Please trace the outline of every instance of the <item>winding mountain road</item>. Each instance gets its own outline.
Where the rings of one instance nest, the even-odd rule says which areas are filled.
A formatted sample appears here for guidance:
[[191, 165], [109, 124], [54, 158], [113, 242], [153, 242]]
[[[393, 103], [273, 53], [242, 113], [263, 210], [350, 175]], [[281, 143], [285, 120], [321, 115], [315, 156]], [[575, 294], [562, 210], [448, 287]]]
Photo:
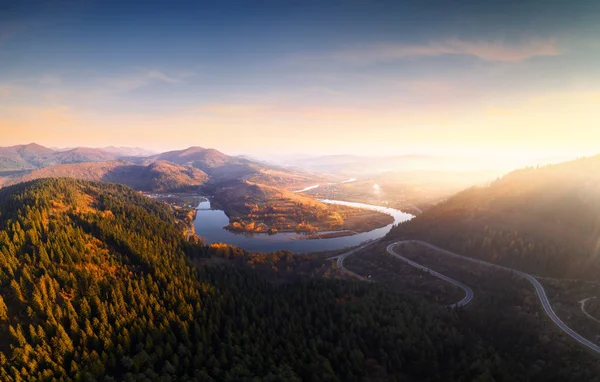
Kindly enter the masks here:
[[414, 267], [422, 270], [427, 272], [433, 276], [437, 277], [454, 285], [459, 287], [465, 291], [465, 297], [460, 301], [454, 304], [450, 305], [450, 307], [461, 307], [465, 306], [470, 303], [474, 296], [474, 294], [471, 288], [460, 282], [442, 274], [424, 266], [406, 258], [400, 255], [394, 251], [394, 247], [398, 244], [402, 244], [402, 242], [399, 242], [388, 245], [386, 249], [388, 253], [397, 258], [405, 262]]
[[[465, 297], [459, 302], [449, 305], [451, 307], [461, 307], [467, 305], [473, 298], [474, 294], [471, 288], [460, 282], [435, 271], [410, 260], [394, 252], [392, 247], [397, 244], [391, 244], [387, 249], [388, 252], [397, 258], [408, 263], [410, 265], [427, 272], [434, 276], [459, 287], [465, 291]], [[350, 274], [362, 280], [371, 281], [347, 269], [343, 264], [344, 259], [374, 243], [375, 242], [369, 242], [342, 254], [329, 258], [329, 260], [336, 260], [338, 267], [345, 272]]]
[[354, 276], [362, 280], [367, 280], [367, 279], [347, 269], [343, 264], [344, 259], [360, 250], [361, 250], [372, 244], [372, 242], [368, 242], [368, 243], [362, 245], [342, 254], [329, 258], [329, 260], [333, 260], [336, 259], [337, 261], [338, 268], [339, 268], [345, 272]]
[[400, 244], [406, 242], [416, 243], [437, 251], [443, 254], [481, 265], [487, 266], [501, 270], [507, 271], [524, 278], [530, 282], [534, 287], [546, 314], [561, 330], [581, 344], [587, 347], [597, 353], [600, 353], [600, 346], [586, 339], [577, 333], [564, 323], [556, 314], [552, 308], [544, 289], [537, 279], [527, 273], [511, 268], [498, 265], [484, 261], [457, 254], [425, 242], [417, 240], [413, 240], [409, 241], [401, 241], [394, 244]]
[[[464, 290], [466, 294], [464, 299], [453, 305], [458, 306], [463, 306], [469, 303], [473, 297], [473, 293], [471, 289], [465, 285], [457, 281], [429, 269], [419, 264], [401, 256], [394, 251], [394, 247], [406, 243], [416, 243], [446, 255], [474, 263], [509, 272], [513, 274], [524, 278], [533, 285], [546, 314], [552, 321], [556, 325], [569, 336], [581, 344], [595, 352], [600, 354], [600, 346], [588, 340], [577, 333], [563, 322], [556, 314], [552, 308], [543, 286], [539, 282], [536, 278], [529, 274], [518, 270], [461, 255], [455, 253], [425, 242], [418, 240], [406, 240], [393, 243], [387, 246], [386, 250], [393, 256], [402, 260], [415, 267], [428, 271], [433, 275], [460, 287]], [[367, 244], [341, 255], [337, 257], [338, 266], [342, 269], [355, 275], [343, 266], [343, 260], [350, 255], [367, 246]]]

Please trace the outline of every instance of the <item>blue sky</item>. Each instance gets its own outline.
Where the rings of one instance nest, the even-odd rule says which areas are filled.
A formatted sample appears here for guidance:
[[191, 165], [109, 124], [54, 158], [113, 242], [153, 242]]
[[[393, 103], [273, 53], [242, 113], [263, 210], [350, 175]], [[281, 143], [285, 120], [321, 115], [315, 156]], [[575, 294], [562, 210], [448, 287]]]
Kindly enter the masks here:
[[275, 152], [340, 153], [361, 151], [368, 154], [417, 152], [554, 153], [587, 154], [594, 150], [593, 139], [600, 139], [596, 110], [600, 96], [600, 43], [599, 2], [591, 1], [333, 1], [164, 1], [0, 2], [0, 127], [5, 145], [34, 141], [52, 146], [98, 146], [113, 144], [168, 149], [197, 145], [215, 147], [227, 152], [261, 153], [267, 150]]

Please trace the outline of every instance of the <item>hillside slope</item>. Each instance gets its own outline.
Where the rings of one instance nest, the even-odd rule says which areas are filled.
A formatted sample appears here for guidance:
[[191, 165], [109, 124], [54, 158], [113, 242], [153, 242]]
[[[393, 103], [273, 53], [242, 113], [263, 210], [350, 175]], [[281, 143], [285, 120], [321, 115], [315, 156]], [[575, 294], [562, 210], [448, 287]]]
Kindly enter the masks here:
[[519, 170], [509, 174], [486, 187], [468, 189], [440, 204], [408, 223], [404, 224], [390, 232], [389, 237], [418, 237], [470, 256], [477, 257], [515, 267], [535, 274], [559, 277], [583, 277], [597, 279], [600, 273], [600, 156], [544, 167]]
[[101, 149], [79, 147], [63, 151], [55, 150], [33, 143], [25, 145], [20, 145], [8, 147], [0, 147], [0, 171], [9, 171], [40, 168], [64, 164], [105, 161], [114, 160], [117, 156]]
[[106, 162], [83, 163], [59, 165], [35, 170], [29, 173], [9, 179], [5, 184], [15, 184], [20, 182], [43, 178], [58, 177], [70, 177], [78, 179], [119, 183], [126, 185], [138, 190], [158, 192], [193, 190], [208, 180], [208, 176], [200, 170], [195, 168], [182, 166], [162, 161], [152, 163], [148, 165], [137, 165], [122, 161], [110, 161]]
[[[182, 187], [200, 184], [210, 179], [213, 183], [226, 182], [233, 180], [249, 180], [253, 182], [291, 190], [301, 189], [310, 185], [340, 180], [336, 178], [297, 170], [287, 169], [240, 157], [230, 156], [213, 149], [195, 147], [146, 156], [148, 152], [142, 149], [121, 147], [109, 147], [102, 149], [81, 147], [65, 150], [56, 150], [33, 144], [5, 147], [0, 147], [0, 185], [15, 184], [16, 182], [52, 176], [70, 176], [83, 179], [119, 182], [138, 189], [159, 191], [176, 190]], [[110, 163], [117, 160], [128, 162], [129, 167]], [[33, 171], [31, 175], [23, 174]], [[155, 183], [153, 177], [158, 178]], [[74, 165], [70, 167], [61, 165]]]
[[0, 148], [0, 170], [6, 171], [27, 169], [41, 167], [55, 151], [53, 150], [33, 143], [25, 145], [20, 145]]
[[[461, 325], [456, 315], [442, 308], [419, 303], [380, 286], [349, 282], [313, 281], [274, 288], [250, 274], [225, 267], [194, 269], [185, 258], [206, 255], [206, 248], [183, 241], [166, 206], [146, 198], [124, 186], [67, 179], [45, 179], [0, 189], [0, 379], [4, 381], [31, 380], [254, 380], [274, 381], [327, 380], [486, 380], [507, 381], [532, 380], [529, 373], [521, 377], [524, 366], [498, 357], [490, 346]], [[557, 369], [551, 374], [563, 378], [567, 369]], [[536, 370], [538, 381], [550, 373]]]
[[230, 156], [214, 149], [208, 149], [200, 147], [191, 147], [186, 149], [167, 152], [152, 156], [145, 159], [145, 163], [161, 160], [197, 168], [208, 174], [213, 182], [227, 182], [233, 180], [249, 180], [253, 182], [292, 190], [304, 188], [309, 185], [332, 181], [332, 178], [323, 175], [310, 173], [298, 170], [290, 170], [235, 156]]
[[167, 152], [152, 156], [147, 159], [149, 161], [163, 160], [182, 165], [189, 165], [204, 171], [212, 177], [219, 179], [227, 178], [228, 179], [244, 177], [259, 171], [259, 166], [250, 161], [243, 159], [229, 156], [213, 149], [208, 149], [200, 147], [191, 147], [186, 149]]

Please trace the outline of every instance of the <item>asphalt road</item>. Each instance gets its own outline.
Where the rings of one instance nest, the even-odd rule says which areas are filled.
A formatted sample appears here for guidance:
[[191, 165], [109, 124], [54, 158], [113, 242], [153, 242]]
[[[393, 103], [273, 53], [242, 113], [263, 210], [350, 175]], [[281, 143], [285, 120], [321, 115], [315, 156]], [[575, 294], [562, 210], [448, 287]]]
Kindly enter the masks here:
[[342, 254], [329, 258], [330, 260], [337, 259], [337, 264], [340, 269], [362, 280], [367, 280], [367, 279], [347, 269], [343, 264], [344, 259], [349, 256], [360, 250], [361, 250], [373, 243], [374, 242], [369, 242]]
[[[416, 243], [450, 256], [478, 264], [495, 268], [501, 270], [507, 271], [524, 278], [528, 280], [534, 287], [546, 314], [561, 330], [581, 344], [587, 347], [597, 353], [600, 353], [600, 346], [597, 345], [586, 339], [567, 326], [556, 314], [552, 308], [543, 286], [532, 276], [528, 274], [518, 270], [490, 263], [485, 261], [472, 258], [454, 253], [425, 242], [416, 240], [411, 240], [407, 241], [401, 241], [390, 245], [392, 246], [409, 242]], [[388, 245], [388, 253], [390, 247]]]
[[[395, 244], [392, 244], [386, 248], [389, 253], [397, 258], [406, 262], [412, 266], [425, 271], [432, 275], [459, 287], [465, 291], [465, 297], [460, 301], [454, 304], [451, 304], [450, 307], [461, 307], [466, 305], [472, 300], [474, 295], [472, 289], [460, 282], [437, 272], [410, 260], [394, 252], [392, 248]], [[345, 258], [359, 251], [374, 243], [370, 242], [342, 254], [328, 258], [331, 260], [337, 259], [338, 268], [362, 280], [369, 280], [349, 270], [344, 266], [343, 262]]]
[[465, 291], [465, 297], [460, 301], [454, 304], [450, 305], [450, 307], [462, 307], [470, 303], [474, 295], [472, 289], [464, 284], [460, 282], [426, 267], [404, 257], [400, 255], [394, 251], [393, 247], [398, 244], [402, 244], [404, 242], [399, 242], [388, 245], [386, 249], [389, 254], [405, 262], [414, 267], [425, 271], [434, 276], [450, 283], [459, 287]]
[[[416, 243], [452, 257], [504, 271], [506, 271], [524, 278], [530, 282], [534, 287], [546, 314], [560, 329], [573, 339], [595, 352], [600, 354], [600, 346], [599, 346], [583, 337], [565, 324], [555, 313], [550, 304], [549, 300], [543, 287], [535, 277], [522, 271], [461, 255], [455, 253], [425, 242], [418, 240], [407, 240], [395, 242], [389, 245], [386, 249], [391, 255], [415, 267], [428, 272], [434, 276], [460, 287], [465, 291], [465, 297], [460, 301], [450, 306], [458, 307], [467, 305], [473, 298], [473, 291], [467, 286], [457, 281], [432, 270], [406, 258], [398, 254], [394, 251], [393, 247], [405, 243]], [[340, 255], [333, 257], [329, 259], [337, 259], [337, 264], [340, 269], [361, 279], [366, 280], [365, 278], [356, 274], [344, 267], [343, 262], [345, 258], [363, 249], [373, 243], [370, 242]]]

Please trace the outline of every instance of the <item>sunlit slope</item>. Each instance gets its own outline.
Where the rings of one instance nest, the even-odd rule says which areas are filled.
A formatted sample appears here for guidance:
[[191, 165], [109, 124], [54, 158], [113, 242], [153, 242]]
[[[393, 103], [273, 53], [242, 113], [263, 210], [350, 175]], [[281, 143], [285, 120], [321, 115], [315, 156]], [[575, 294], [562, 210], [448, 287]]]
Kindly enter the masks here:
[[600, 251], [600, 156], [538, 168], [531, 168], [515, 171], [492, 183], [489, 187], [473, 188], [464, 191], [431, 209], [422, 215], [392, 231], [390, 237], [416, 237], [426, 239], [467, 255], [501, 263], [523, 269], [535, 274], [563, 277], [596, 277], [600, 275], [599, 257]]
[[227, 155], [217, 150], [198, 147], [191, 147], [186, 149], [167, 152], [146, 158], [145, 163], [160, 160], [164, 160], [181, 165], [192, 166], [199, 169], [208, 174], [213, 182], [225, 182], [233, 180], [248, 180], [257, 183], [289, 189], [300, 189], [309, 185], [332, 181], [338, 178], [331, 178], [295, 169], [284, 168], [240, 157]]
[[123, 161], [110, 161], [106, 162], [83, 163], [59, 165], [34, 170], [24, 175], [14, 177], [7, 180], [7, 185], [35, 179], [55, 177], [69, 177], [86, 180], [120, 183], [142, 191], [171, 191], [194, 190], [208, 180], [208, 175], [196, 168], [189, 166], [183, 166], [163, 161], [154, 162], [148, 165], [138, 165]]
[[[54, 377], [61, 379], [95, 375], [99, 377], [110, 370], [121, 368], [123, 357], [133, 357], [143, 346], [145, 334], [163, 346], [167, 344], [170, 328], [189, 322], [193, 309], [192, 301], [199, 301], [207, 287], [195, 278], [193, 269], [187, 266], [184, 257], [186, 247], [168, 208], [120, 185], [86, 182], [69, 179], [46, 179], [6, 188], [0, 191], [0, 278], [1, 282], [0, 325], [1, 349], [4, 354], [0, 367], [0, 378], [4, 381], [26, 379], [39, 380]], [[136, 352], [129, 346], [132, 342], [141, 345]]]

